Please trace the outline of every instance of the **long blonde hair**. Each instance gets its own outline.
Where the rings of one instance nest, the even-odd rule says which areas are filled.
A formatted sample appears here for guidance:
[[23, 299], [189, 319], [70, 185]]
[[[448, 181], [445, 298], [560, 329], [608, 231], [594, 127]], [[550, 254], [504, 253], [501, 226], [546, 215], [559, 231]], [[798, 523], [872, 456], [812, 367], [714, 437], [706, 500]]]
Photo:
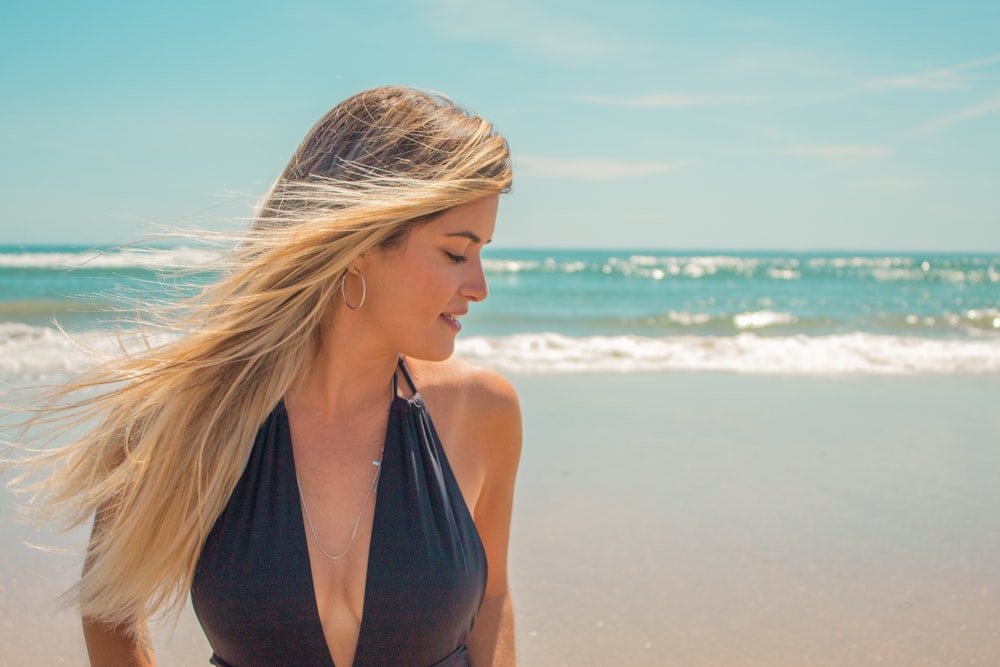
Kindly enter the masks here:
[[400, 87], [384, 87], [357, 94], [335, 107], [312, 128], [254, 215], [254, 223], [226, 263], [221, 280], [178, 310], [169, 328], [176, 335], [95, 367], [59, 390], [30, 426], [92, 419], [96, 424], [69, 444], [35, 458], [48, 474], [23, 485], [36, 494], [33, 505], [43, 519], [61, 519], [68, 528], [95, 520], [85, 572], [70, 594], [88, 619], [129, 627], [145, 615], [178, 610], [185, 600], [204, 540], [227, 502], [245, 466], [257, 429], [316, 351], [320, 326], [350, 262], [365, 251], [400, 244], [410, 229], [446, 209], [509, 190], [511, 173], [507, 143], [489, 123], [460, 109], [444, 97]]

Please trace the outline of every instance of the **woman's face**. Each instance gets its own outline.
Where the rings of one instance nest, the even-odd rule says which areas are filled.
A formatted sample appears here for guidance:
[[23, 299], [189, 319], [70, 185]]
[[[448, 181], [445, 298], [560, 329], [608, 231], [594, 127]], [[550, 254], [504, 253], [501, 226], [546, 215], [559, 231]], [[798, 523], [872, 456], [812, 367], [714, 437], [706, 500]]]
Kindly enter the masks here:
[[[456, 335], [461, 328], [459, 318], [468, 311], [470, 302], [479, 302], [487, 297], [488, 289], [481, 262], [481, 250], [492, 239], [499, 200], [499, 196], [492, 196], [444, 211], [430, 222], [415, 227], [400, 247], [369, 252], [355, 263], [366, 279], [367, 296], [362, 308], [350, 312], [349, 319], [368, 329], [369, 340], [377, 345], [380, 341], [391, 352], [433, 361], [445, 360], [452, 354]], [[349, 276], [351, 303], [357, 303], [360, 292], [356, 277]]]

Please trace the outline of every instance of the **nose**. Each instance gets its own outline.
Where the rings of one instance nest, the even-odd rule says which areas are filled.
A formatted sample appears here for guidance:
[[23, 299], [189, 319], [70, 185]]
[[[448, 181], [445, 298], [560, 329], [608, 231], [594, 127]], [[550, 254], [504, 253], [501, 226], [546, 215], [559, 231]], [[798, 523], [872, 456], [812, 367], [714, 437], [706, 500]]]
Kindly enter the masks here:
[[478, 302], [486, 299], [489, 292], [488, 284], [484, 272], [481, 260], [469, 261], [469, 273], [465, 278], [462, 285], [462, 296], [469, 300]]

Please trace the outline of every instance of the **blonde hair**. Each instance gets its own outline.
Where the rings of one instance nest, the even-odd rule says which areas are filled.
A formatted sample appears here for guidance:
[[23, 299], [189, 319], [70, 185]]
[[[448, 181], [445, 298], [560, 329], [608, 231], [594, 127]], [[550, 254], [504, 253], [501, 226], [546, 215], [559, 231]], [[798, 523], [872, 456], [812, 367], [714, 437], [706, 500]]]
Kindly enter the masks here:
[[68, 528], [95, 521], [84, 575], [69, 594], [86, 618], [128, 628], [145, 615], [179, 610], [186, 597], [203, 543], [243, 472], [257, 429], [316, 351], [321, 321], [329, 314], [341, 280], [351, 261], [368, 250], [400, 244], [410, 229], [447, 209], [509, 190], [511, 173], [507, 143], [488, 122], [467, 113], [442, 96], [400, 87], [385, 87], [362, 92], [337, 105], [312, 128], [256, 212], [253, 225], [226, 264], [222, 279], [179, 309], [168, 330], [183, 335], [99, 365], [64, 387], [31, 425], [96, 421], [96, 425], [69, 444], [36, 459], [48, 472], [41, 481], [21, 483], [36, 494], [34, 504], [45, 520], [62, 519]]

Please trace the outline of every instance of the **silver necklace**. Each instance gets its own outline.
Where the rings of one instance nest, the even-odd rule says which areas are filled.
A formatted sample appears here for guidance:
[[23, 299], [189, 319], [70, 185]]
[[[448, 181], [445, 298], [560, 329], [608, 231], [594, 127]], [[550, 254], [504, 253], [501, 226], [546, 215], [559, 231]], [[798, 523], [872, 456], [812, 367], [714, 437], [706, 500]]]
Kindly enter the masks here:
[[354, 523], [350, 539], [342, 552], [336, 555], [328, 553], [322, 546], [310, 515], [298, 478], [296, 478], [301, 504], [309, 527], [317, 547], [324, 557], [336, 561], [342, 559], [349, 551], [352, 546], [359, 528], [360, 522], [372, 494], [377, 488], [380, 475], [382, 459], [384, 455], [384, 446], [381, 451], [379, 460], [372, 461], [375, 471], [368, 489], [364, 497], [361, 507]]

